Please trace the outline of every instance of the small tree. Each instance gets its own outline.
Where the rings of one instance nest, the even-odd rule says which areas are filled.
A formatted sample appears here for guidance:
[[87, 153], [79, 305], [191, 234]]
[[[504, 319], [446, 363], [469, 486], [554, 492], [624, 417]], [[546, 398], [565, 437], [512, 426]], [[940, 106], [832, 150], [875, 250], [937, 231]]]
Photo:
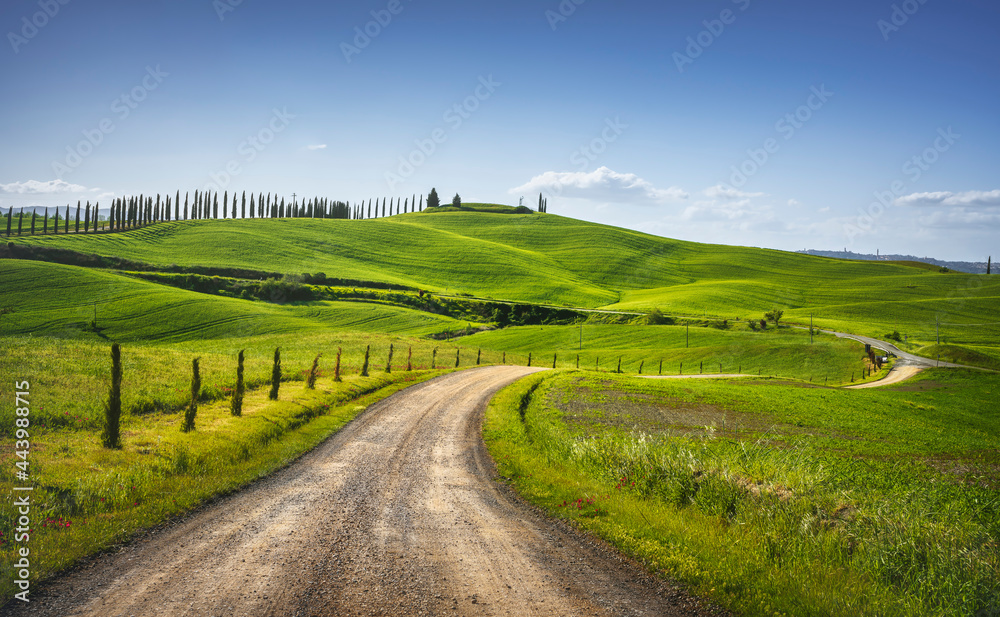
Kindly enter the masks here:
[[412, 345], [410, 345], [408, 350], [407, 367], [406, 371], [412, 371]]
[[761, 331], [762, 330], [766, 330], [767, 328], [767, 320], [765, 319], [760, 319], [759, 322]]
[[385, 373], [391, 373], [394, 350], [393, 344], [390, 344], [390, 348], [389, 350], [387, 364], [385, 368]]
[[783, 316], [783, 311], [778, 309], [774, 309], [764, 314], [765, 319], [773, 322], [775, 327], [777, 328], [779, 324], [780, 320]]
[[458, 368], [460, 364], [460, 349], [456, 349], [456, 353], [455, 368]]
[[318, 370], [318, 362], [323, 353], [319, 353], [314, 359], [308, 376], [306, 385], [308, 389], [315, 389], [315, 383], [317, 378]]
[[[991, 274], [991, 256], [988, 257], [987, 269], [986, 274], [989, 275]], [[10, 220], [8, 217], [8, 237], [10, 234]]]
[[360, 375], [364, 377], [368, 377], [369, 375], [370, 344], [366, 348], [363, 364]]
[[280, 384], [282, 374], [281, 370], [280, 347], [275, 349], [273, 363], [271, 381], [271, 388], [269, 394], [269, 400], [278, 400]]
[[436, 362], [437, 348], [432, 349], [432, 369], [436, 369]]
[[481, 363], [481, 349], [478, 349], [477, 351], [477, 355], [476, 364], [478, 367]]
[[182, 428], [182, 432], [189, 432], [195, 430], [195, 419], [197, 412], [201, 386], [201, 382], [199, 366], [199, 358], [194, 358], [192, 366], [191, 400], [185, 414], [185, 419]]
[[427, 197], [427, 208], [438, 207], [440, 204], [440, 200], [435, 188], [432, 188], [430, 192]]
[[116, 343], [111, 347], [112, 366], [110, 395], [105, 408], [105, 425], [102, 437], [102, 442], [105, 448], [117, 449], [121, 447], [120, 436], [121, 392], [122, 367], [120, 345]]
[[338, 348], [335, 369], [334, 382], [341, 382], [342, 380], [340, 375], [342, 350], [341, 348]]
[[453, 197], [452, 204], [453, 206], [457, 208], [461, 208], [461, 204], [462, 204], [460, 196], [456, 193], [457, 194]]
[[242, 404], [245, 392], [244, 375], [244, 350], [240, 350], [238, 354], [237, 377], [236, 383], [231, 404], [231, 415], [239, 417], [242, 413]]

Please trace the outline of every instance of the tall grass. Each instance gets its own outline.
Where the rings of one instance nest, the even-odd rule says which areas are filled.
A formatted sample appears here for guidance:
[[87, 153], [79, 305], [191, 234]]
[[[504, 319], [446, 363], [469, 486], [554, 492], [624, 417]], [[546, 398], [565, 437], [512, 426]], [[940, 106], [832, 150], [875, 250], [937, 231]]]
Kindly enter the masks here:
[[[718, 436], [713, 426], [695, 435], [634, 432], [624, 427], [595, 430], [566, 422], [555, 401], [566, 394], [565, 383], [541, 376], [514, 386], [497, 398], [488, 413], [485, 434], [502, 473], [537, 502], [618, 544], [622, 548], [742, 614], [971, 615], [996, 614], [1000, 609], [1000, 491], [978, 483], [961, 483], [909, 460], [846, 458], [813, 447], [807, 440], [779, 446], [766, 437], [739, 441]], [[587, 382], [596, 391], [595, 407], [600, 409], [600, 389]]]

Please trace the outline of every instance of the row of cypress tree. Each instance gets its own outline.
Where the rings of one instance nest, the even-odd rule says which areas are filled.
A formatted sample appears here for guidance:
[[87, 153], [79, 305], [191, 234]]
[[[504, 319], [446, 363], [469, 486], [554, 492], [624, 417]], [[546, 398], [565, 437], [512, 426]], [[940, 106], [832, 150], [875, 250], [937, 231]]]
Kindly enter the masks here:
[[[241, 218], [281, 218], [370, 219], [424, 210], [424, 196], [407, 198], [372, 199], [355, 204], [318, 198], [288, 203], [276, 194], [246, 194], [229, 196], [226, 190], [220, 202], [218, 194], [207, 191], [195, 191], [193, 196], [186, 192], [182, 201], [178, 190], [173, 198], [168, 194], [164, 199], [159, 193], [155, 197], [143, 195], [114, 199], [107, 217], [99, 214], [100, 205], [78, 202], [73, 218], [70, 205], [66, 206], [64, 216], [60, 217], [58, 207], [52, 219], [52, 233], [60, 233], [59, 224], [63, 226], [62, 233], [70, 233], [71, 223], [74, 233], [94, 233], [98, 231], [117, 231], [139, 227], [160, 221]], [[41, 216], [33, 209], [26, 215], [23, 207], [15, 217], [14, 208], [9, 208], [6, 215], [6, 235], [35, 234], [40, 223], [42, 233], [49, 233], [50, 223], [49, 208]]]

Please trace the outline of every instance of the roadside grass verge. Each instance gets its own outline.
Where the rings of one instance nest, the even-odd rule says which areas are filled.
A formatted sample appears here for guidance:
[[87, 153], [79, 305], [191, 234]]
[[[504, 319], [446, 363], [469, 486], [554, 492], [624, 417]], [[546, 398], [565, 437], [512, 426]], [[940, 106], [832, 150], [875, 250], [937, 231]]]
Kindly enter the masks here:
[[[284, 466], [320, 443], [373, 403], [407, 387], [450, 371], [373, 372], [371, 377], [350, 376], [335, 384], [330, 375], [317, 380], [315, 391], [306, 389], [301, 381], [284, 383], [280, 401], [268, 401], [266, 387], [247, 391], [242, 417], [232, 417], [227, 399], [199, 406], [195, 432], [181, 433], [181, 413], [176, 411], [126, 418], [122, 429], [123, 447], [117, 451], [101, 448], [99, 428], [31, 429], [30, 474], [33, 487], [30, 536], [31, 579], [34, 583], [65, 569], [82, 558], [128, 540], [135, 533], [183, 513], [216, 496], [229, 493]], [[14, 550], [25, 545], [12, 542], [17, 516], [12, 508], [5, 508], [0, 518], [0, 605], [14, 596]], [[13, 493], [13, 440], [5, 440], [0, 490]]]
[[484, 438], [497, 463], [498, 473], [531, 502], [607, 540], [655, 570], [690, 586], [697, 593], [745, 615], [995, 615], [1000, 609], [1000, 459], [994, 436], [1000, 432], [1000, 415], [991, 405], [1000, 377], [934, 370], [895, 388], [860, 391], [799, 387], [755, 380], [726, 383], [652, 381], [568, 371], [530, 376], [500, 392], [489, 405], [484, 422]]

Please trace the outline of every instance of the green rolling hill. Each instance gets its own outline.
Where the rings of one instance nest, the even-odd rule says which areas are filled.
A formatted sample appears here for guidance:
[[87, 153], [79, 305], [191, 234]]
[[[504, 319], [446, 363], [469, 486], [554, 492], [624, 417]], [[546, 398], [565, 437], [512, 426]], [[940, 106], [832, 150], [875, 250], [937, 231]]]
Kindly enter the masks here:
[[[755, 318], [773, 307], [785, 310], [785, 320], [807, 325], [811, 315], [818, 326], [877, 336], [896, 330], [909, 336], [912, 350], [936, 342], [939, 327], [943, 343], [974, 348], [980, 355], [1000, 359], [1000, 277], [940, 272], [906, 264], [839, 260], [764, 249], [701, 244], [662, 238], [624, 229], [545, 214], [505, 214], [451, 211], [414, 213], [373, 220], [312, 220], [302, 219], [168, 222], [117, 234], [14, 237], [11, 242], [70, 249], [91, 254], [119, 256], [159, 265], [231, 267], [291, 273], [322, 272], [331, 277], [376, 281], [447, 293], [465, 293], [480, 297], [567, 306], [642, 311], [656, 307], [671, 315], [733, 320]], [[296, 319], [284, 309], [256, 308], [281, 311], [282, 318]]]

